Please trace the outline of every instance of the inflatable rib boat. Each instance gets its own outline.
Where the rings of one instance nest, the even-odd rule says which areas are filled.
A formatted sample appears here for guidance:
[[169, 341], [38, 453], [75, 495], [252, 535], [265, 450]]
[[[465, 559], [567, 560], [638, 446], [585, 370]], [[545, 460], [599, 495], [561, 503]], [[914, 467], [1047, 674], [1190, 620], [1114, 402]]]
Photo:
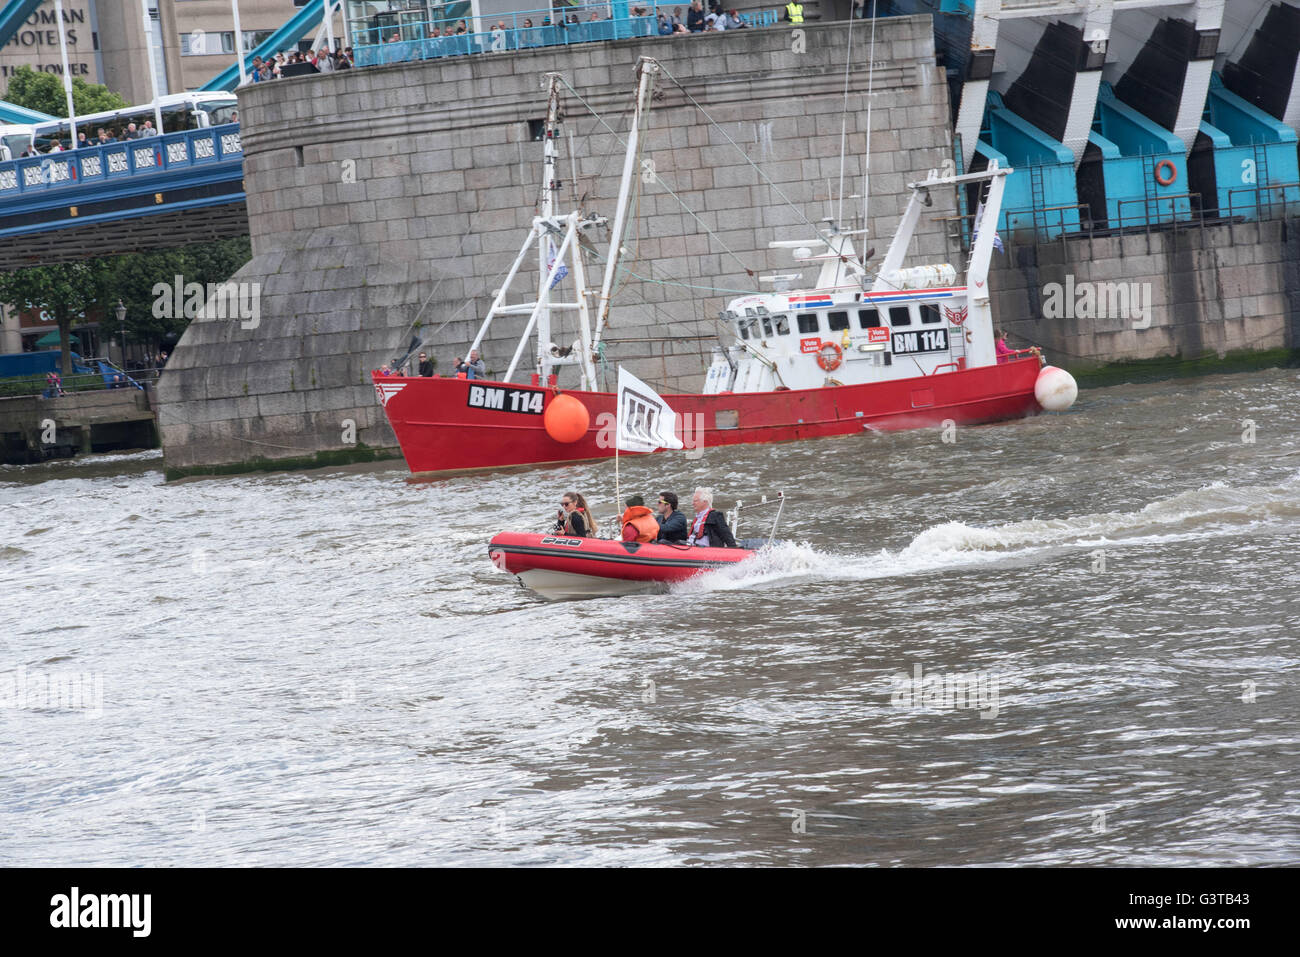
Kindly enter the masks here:
[[624, 595], [665, 590], [668, 585], [710, 570], [735, 564], [753, 555], [753, 550], [742, 548], [693, 547], [682, 544], [650, 544], [548, 535], [505, 532], [494, 536], [489, 545], [489, 554], [495, 566], [516, 576], [526, 587], [551, 600]]

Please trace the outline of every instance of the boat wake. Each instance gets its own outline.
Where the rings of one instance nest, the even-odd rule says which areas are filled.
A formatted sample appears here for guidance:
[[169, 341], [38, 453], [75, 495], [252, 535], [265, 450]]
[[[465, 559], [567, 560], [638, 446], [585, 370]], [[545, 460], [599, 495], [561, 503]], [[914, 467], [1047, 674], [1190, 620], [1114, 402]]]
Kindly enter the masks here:
[[926, 528], [902, 549], [863, 554], [830, 554], [805, 543], [783, 543], [763, 551], [745, 562], [682, 582], [672, 590], [679, 593], [699, 593], [752, 588], [774, 582], [867, 580], [1036, 557], [1074, 548], [1141, 546], [1184, 540], [1241, 534], [1274, 522], [1300, 519], [1300, 472], [1277, 485], [1233, 488], [1219, 482], [1152, 502], [1135, 511], [1095, 513], [1061, 519], [1030, 519], [986, 528], [953, 521]]

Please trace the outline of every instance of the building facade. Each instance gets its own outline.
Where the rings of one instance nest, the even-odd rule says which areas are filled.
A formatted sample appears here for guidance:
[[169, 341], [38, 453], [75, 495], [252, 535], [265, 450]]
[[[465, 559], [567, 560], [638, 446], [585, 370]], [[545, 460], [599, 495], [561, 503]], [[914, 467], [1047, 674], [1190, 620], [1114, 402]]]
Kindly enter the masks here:
[[[74, 77], [107, 86], [133, 103], [143, 103], [153, 98], [145, 44], [144, 19], [140, 0], [64, 0], [63, 4], [70, 70]], [[236, 48], [231, 0], [146, 0], [160, 94], [196, 89], [233, 63]], [[0, 100], [12, 74], [23, 66], [59, 75], [63, 73], [54, 0], [46, 0], [0, 49]], [[319, 5], [320, 0], [238, 0], [241, 32], [248, 51], [290, 21], [308, 2]], [[287, 43], [288, 48], [308, 48], [319, 31]], [[344, 17], [340, 11], [333, 25], [337, 39], [344, 39]]]

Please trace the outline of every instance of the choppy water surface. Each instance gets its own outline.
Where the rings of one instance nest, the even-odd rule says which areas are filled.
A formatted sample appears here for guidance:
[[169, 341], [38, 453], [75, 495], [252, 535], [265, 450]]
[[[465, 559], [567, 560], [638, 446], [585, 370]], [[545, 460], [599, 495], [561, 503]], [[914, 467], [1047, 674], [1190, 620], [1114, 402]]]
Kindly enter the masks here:
[[[1300, 420], [1295, 369], [1086, 391], [1072, 414], [960, 431], [950, 445], [934, 430], [708, 452], [700, 462], [666, 455], [622, 461], [623, 494], [717, 486], [720, 504], [784, 488], [783, 547], [762, 561], [658, 595], [547, 605], [490, 567], [484, 542], [502, 528], [539, 530], [563, 491], [583, 490], [606, 519], [614, 503], [612, 462], [412, 483], [400, 465], [162, 484], [158, 452], [0, 470], [0, 698], [0, 862], [13, 865], [492, 864], [1280, 864], [1300, 861], [1300, 649]], [[88, 709], [40, 694], [84, 674]], [[960, 698], [934, 697], [962, 680]]]

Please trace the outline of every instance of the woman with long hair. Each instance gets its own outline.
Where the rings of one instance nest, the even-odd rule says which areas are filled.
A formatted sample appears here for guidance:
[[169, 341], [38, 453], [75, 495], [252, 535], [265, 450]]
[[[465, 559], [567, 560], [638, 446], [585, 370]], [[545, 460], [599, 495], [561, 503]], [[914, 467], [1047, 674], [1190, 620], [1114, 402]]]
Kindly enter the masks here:
[[561, 496], [561, 509], [557, 516], [555, 531], [573, 537], [597, 537], [597, 522], [590, 512], [585, 499], [580, 493], [570, 492]]

